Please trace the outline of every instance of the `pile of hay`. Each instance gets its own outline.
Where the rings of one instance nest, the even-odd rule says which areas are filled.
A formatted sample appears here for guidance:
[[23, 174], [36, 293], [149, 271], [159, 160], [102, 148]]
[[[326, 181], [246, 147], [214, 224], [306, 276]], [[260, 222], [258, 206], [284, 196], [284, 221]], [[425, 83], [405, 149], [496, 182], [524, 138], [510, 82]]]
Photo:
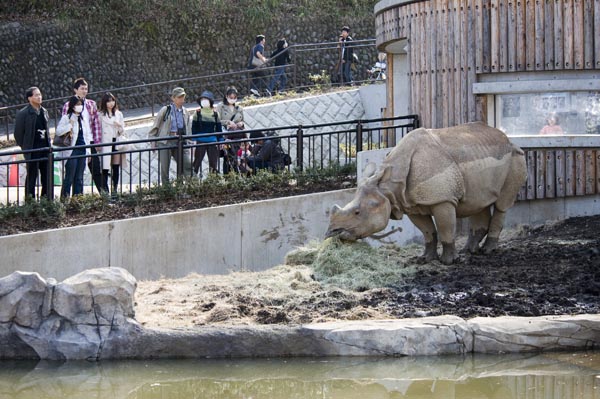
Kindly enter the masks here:
[[401, 248], [394, 245], [386, 245], [375, 248], [363, 242], [343, 242], [335, 238], [329, 238], [322, 242], [311, 242], [308, 246], [299, 248], [286, 254], [285, 265], [307, 265], [313, 268], [315, 280], [323, 284], [336, 286], [356, 291], [362, 291], [382, 287], [396, 285], [402, 281], [405, 276], [414, 274], [416, 270], [414, 259], [422, 250], [417, 244]]

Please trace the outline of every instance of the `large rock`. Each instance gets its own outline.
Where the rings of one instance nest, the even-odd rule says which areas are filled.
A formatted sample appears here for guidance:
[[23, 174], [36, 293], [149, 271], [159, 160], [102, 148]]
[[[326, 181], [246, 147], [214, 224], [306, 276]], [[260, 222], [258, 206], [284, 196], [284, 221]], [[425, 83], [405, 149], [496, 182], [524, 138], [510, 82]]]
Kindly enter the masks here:
[[38, 328], [42, 320], [42, 306], [46, 293], [47, 282], [37, 273], [15, 272], [8, 276], [0, 279], [0, 323], [9, 323], [13, 322], [21, 326], [31, 328]]
[[102, 357], [102, 348], [114, 338], [122, 339], [137, 332], [138, 326], [134, 319], [133, 299], [137, 283], [134, 277], [123, 268], [102, 268], [87, 270], [69, 278], [58, 284], [52, 279], [45, 281], [36, 273], [16, 272], [0, 280], [0, 329], [2, 340], [7, 344], [0, 349], [0, 357], [14, 357], [15, 350], [22, 350], [25, 344], [34, 350], [38, 357], [45, 359], [98, 359]]
[[470, 320], [469, 324], [473, 330], [474, 340], [473, 352], [480, 353], [499, 353], [534, 352], [564, 350], [585, 350], [598, 348], [600, 341], [600, 315], [577, 315], [571, 316], [517, 317], [475, 318]]

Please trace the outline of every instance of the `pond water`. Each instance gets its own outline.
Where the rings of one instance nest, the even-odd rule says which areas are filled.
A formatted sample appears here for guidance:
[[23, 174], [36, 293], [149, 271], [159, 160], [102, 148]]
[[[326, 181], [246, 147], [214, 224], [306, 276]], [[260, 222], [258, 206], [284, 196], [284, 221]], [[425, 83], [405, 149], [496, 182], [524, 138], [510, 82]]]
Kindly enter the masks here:
[[600, 399], [600, 352], [580, 352], [576, 353], [550, 353], [538, 355], [523, 355], [398, 358], [353, 358], [230, 360], [174, 360], [94, 362], [48, 362], [10, 361], [0, 362], [0, 399], [104, 398], [121, 399], [265, 398], [308, 399], [316, 398], [373, 399], [423, 398], [457, 399]]

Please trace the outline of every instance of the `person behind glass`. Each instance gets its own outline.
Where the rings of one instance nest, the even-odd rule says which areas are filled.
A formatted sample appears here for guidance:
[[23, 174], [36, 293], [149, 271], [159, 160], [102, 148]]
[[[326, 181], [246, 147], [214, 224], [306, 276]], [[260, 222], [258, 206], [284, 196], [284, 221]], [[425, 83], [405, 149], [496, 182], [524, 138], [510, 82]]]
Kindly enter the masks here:
[[339, 38], [340, 46], [341, 68], [342, 84], [353, 85], [353, 80], [351, 68], [353, 59], [352, 37], [349, 36], [350, 32], [350, 28], [348, 26], [344, 26], [341, 31], [340, 40]]
[[[200, 107], [192, 117], [192, 135], [203, 134], [192, 139], [198, 143], [203, 144], [195, 148], [194, 162], [193, 165], [195, 174], [199, 173], [204, 156], [208, 154], [209, 171], [212, 173], [218, 173], [219, 149], [217, 142], [224, 140], [222, 135], [214, 135], [222, 132], [222, 127], [219, 115], [214, 109], [214, 96], [212, 92], [204, 90], [197, 100]], [[214, 143], [214, 145], [205, 145], [208, 143]]]
[[[264, 46], [266, 42], [265, 36], [261, 34], [255, 37], [255, 44], [252, 48], [248, 62], [247, 68], [254, 71], [251, 74], [251, 91], [255, 96], [259, 96], [262, 89], [267, 89], [266, 84], [264, 79], [265, 75], [264, 71], [260, 69], [260, 67], [253, 64], [253, 60], [256, 56], [264, 65], [268, 61], [264, 54]], [[267, 93], [268, 96], [271, 93]]]
[[62, 136], [66, 134], [72, 133], [73, 138], [73, 142], [71, 146], [77, 147], [71, 150], [61, 151], [60, 156], [68, 159], [65, 165], [61, 194], [61, 198], [66, 198], [71, 195], [79, 195], [83, 194], [83, 188], [84, 184], [83, 179], [86, 163], [86, 159], [85, 155], [90, 153], [90, 149], [81, 147], [93, 142], [93, 134], [90, 125], [84, 117], [85, 107], [81, 98], [77, 96], [72, 96], [67, 103], [67, 108], [66, 113], [61, 118], [55, 132], [56, 136]]
[[[223, 102], [217, 105], [217, 112], [224, 129], [229, 134], [225, 135], [225, 140], [238, 140], [246, 138], [246, 133], [243, 131], [245, 127], [244, 122], [244, 118], [243, 107], [238, 104], [238, 90], [233, 86], [227, 88]], [[237, 150], [241, 147], [239, 143], [230, 143], [225, 151], [223, 166], [223, 173], [227, 175], [233, 168], [236, 172], [238, 171], [236, 159]]]
[[271, 58], [275, 60], [273, 65], [276, 66], [275, 73], [269, 84], [269, 92], [273, 93], [275, 88], [278, 83], [279, 85], [278, 92], [282, 93], [285, 91], [285, 87], [287, 83], [286, 70], [286, 66], [291, 60], [290, 54], [286, 49], [288, 48], [288, 44], [284, 37], [278, 41], [276, 50], [271, 54]]
[[164, 183], [169, 183], [169, 174], [171, 157], [173, 157], [177, 163], [181, 162], [184, 175], [191, 176], [191, 170], [190, 149], [183, 149], [183, 160], [178, 159], [177, 140], [168, 140], [168, 138], [186, 135], [191, 131], [189, 112], [184, 106], [186, 94], [183, 88], [175, 87], [172, 92], [170, 104], [162, 107], [158, 112], [152, 127], [148, 133], [148, 138], [162, 138], [164, 140], [154, 141], [150, 144], [153, 150], [158, 150], [159, 157], [161, 181]]
[[[38, 87], [30, 87], [26, 92], [26, 97], [29, 104], [17, 112], [15, 121], [14, 136], [15, 140], [22, 150], [27, 150], [50, 147], [50, 141], [48, 133], [48, 112], [42, 105], [42, 94]], [[42, 186], [41, 197], [47, 197], [48, 187], [48, 177], [49, 169], [47, 160], [35, 160], [49, 157], [47, 149], [46, 151], [37, 151], [24, 154], [25, 159], [29, 161], [26, 165], [27, 173], [25, 184], [25, 193], [26, 199], [31, 199], [35, 198], [35, 188], [39, 171]]]
[[[87, 81], [81, 77], [74, 80], [73, 86], [74, 94], [81, 99], [84, 107], [83, 110], [82, 117], [85, 123], [88, 124], [92, 133], [92, 140], [87, 144], [102, 143], [102, 132], [96, 102], [86, 98], [89, 88]], [[98, 191], [100, 192], [104, 191], [103, 186], [102, 172], [99, 157], [94, 155], [99, 151], [93, 146], [88, 153], [92, 154], [88, 163], [88, 167], [92, 175], [92, 179]], [[68, 110], [68, 101], [63, 106], [62, 115], [66, 115]]]
[[283, 154], [279, 144], [278, 138], [273, 138], [274, 134], [266, 135], [261, 132], [252, 132], [250, 138], [259, 140], [254, 141], [255, 144], [252, 150], [252, 156], [246, 158], [247, 166], [255, 172], [259, 169], [268, 169], [274, 172], [284, 168]]
[[[102, 97], [99, 108], [100, 118], [102, 129], [102, 143], [116, 143], [124, 134], [125, 125], [123, 115], [118, 106], [115, 96], [111, 93], [107, 92]], [[111, 191], [113, 195], [117, 192], [120, 170], [126, 161], [126, 154], [116, 154], [114, 155], [105, 155], [101, 157], [103, 184], [103, 189], [108, 192], [108, 186], [109, 174], [112, 178]], [[118, 151], [117, 146], [113, 144], [112, 146], [105, 146], [101, 147], [101, 152], [105, 154]]]
[[565, 133], [559, 124], [559, 119], [557, 115], [551, 114], [546, 121], [547, 125], [546, 125], [540, 130], [539, 135], [564, 135]]

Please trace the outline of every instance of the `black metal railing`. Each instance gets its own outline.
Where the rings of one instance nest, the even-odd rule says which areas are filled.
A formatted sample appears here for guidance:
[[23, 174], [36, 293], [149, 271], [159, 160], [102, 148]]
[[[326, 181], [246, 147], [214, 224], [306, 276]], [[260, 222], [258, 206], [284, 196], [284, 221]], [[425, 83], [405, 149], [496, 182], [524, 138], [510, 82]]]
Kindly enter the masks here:
[[[357, 152], [369, 149], [384, 148], [388, 146], [393, 137], [394, 142], [419, 126], [419, 121], [416, 115], [400, 116], [400, 117], [365, 120], [355, 120], [322, 124], [285, 126], [268, 129], [270, 135], [265, 138], [226, 140], [215, 143], [201, 143], [192, 140], [204, 135], [185, 135], [148, 139], [148, 138], [118, 142], [118, 146], [127, 146], [128, 150], [102, 153], [98, 150], [103, 147], [112, 147], [116, 143], [107, 143], [65, 148], [46, 148], [34, 150], [3, 152], [0, 156], [6, 160], [0, 162], [0, 168], [5, 168], [5, 173], [0, 173], [0, 203], [20, 203], [24, 198], [24, 179], [26, 167], [18, 167], [34, 161], [48, 161], [48, 198], [55, 198], [59, 195], [56, 191], [56, 186], [62, 183], [64, 164], [70, 158], [63, 155], [63, 151], [75, 148], [96, 148], [99, 153], [75, 156], [71, 158], [88, 158], [126, 154], [127, 166], [120, 165], [120, 179], [118, 193], [133, 192], [139, 187], [147, 187], [163, 183], [160, 176], [160, 162], [152, 142], [169, 141], [173, 144], [160, 149], [176, 149], [180, 160], [189, 149], [192, 163], [196, 147], [215, 145], [232, 145], [243, 142], [253, 143], [259, 140], [272, 139], [280, 140], [282, 149], [292, 157], [292, 164], [287, 169], [303, 170], [307, 168], [323, 168], [334, 163], [342, 165], [353, 162]], [[43, 151], [47, 153], [47, 157], [30, 161], [23, 159], [24, 155], [35, 151]], [[90, 173], [86, 170], [85, 186], [87, 192], [98, 192], [91, 180]], [[171, 167], [171, 176], [185, 176], [180, 163]], [[205, 177], [208, 172], [206, 159], [200, 171]], [[266, 132], [262, 129], [244, 131], [249, 138], [253, 132]], [[35, 193], [40, 194], [41, 186], [38, 181]], [[230, 133], [215, 133], [216, 136], [223, 137]], [[15, 172], [18, 179], [15, 182]]]
[[[169, 100], [171, 91], [176, 86], [184, 87], [189, 98], [193, 102], [203, 90], [211, 90], [217, 99], [222, 98], [228, 86], [235, 85], [242, 97], [251, 95], [252, 80], [256, 70], [243, 69], [238, 71], [219, 73], [130, 86], [106, 88], [88, 93], [88, 98], [99, 100], [103, 93], [109, 91], [117, 97], [121, 108], [128, 120], [152, 116]], [[338, 42], [322, 42], [322, 43], [290, 45], [287, 49], [292, 57], [292, 63], [285, 66], [288, 83], [286, 90], [305, 91], [316, 86], [329, 86], [336, 80], [334, 75], [338, 73], [336, 67], [339, 56]], [[354, 73], [354, 81], [358, 84], [370, 81], [367, 70], [377, 59], [377, 50], [375, 46], [375, 39], [355, 40], [352, 45], [359, 56], [360, 61]], [[16, 112], [28, 104], [23, 103], [0, 108], [0, 138], [9, 139], [13, 129], [13, 124]], [[63, 105], [70, 96], [43, 100], [55, 127], [60, 119]], [[272, 59], [260, 70], [267, 85], [275, 75], [276, 68]]]

